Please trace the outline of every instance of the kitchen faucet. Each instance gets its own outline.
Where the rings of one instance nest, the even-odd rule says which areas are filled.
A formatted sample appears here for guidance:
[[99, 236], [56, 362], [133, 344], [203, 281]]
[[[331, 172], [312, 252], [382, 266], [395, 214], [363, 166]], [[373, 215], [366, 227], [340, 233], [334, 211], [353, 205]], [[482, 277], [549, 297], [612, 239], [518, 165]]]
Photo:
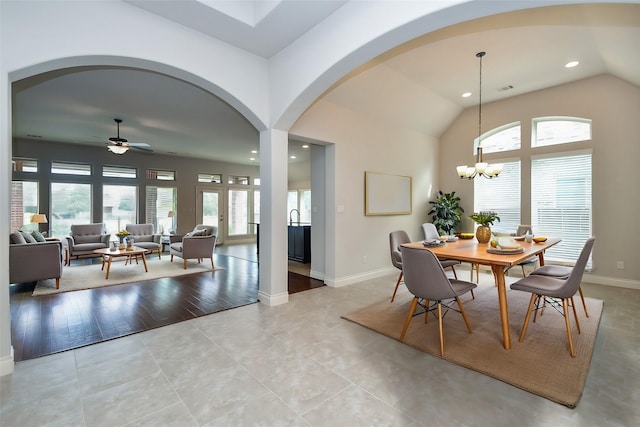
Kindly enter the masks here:
[[300, 222], [300, 211], [297, 209], [291, 209], [289, 218], [290, 222], [289, 224], [290, 226], [293, 225], [292, 215], [294, 211], [297, 212], [298, 216], [298, 220], [297, 222], [299, 226]]

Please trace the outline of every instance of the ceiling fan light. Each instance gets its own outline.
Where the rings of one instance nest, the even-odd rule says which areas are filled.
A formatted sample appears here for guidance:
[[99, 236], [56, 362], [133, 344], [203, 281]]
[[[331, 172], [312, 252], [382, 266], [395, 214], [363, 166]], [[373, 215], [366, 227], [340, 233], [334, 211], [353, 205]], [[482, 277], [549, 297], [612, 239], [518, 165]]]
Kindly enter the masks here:
[[113, 153], [120, 155], [121, 155], [127, 152], [129, 148], [130, 147], [119, 145], [109, 145], [108, 144], [107, 149]]

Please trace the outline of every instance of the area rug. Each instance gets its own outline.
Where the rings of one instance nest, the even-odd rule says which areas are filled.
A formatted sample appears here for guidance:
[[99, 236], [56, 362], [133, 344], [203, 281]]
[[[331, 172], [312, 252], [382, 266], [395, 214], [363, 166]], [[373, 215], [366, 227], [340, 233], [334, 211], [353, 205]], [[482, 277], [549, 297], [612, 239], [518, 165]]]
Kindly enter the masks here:
[[38, 281], [31, 296], [38, 296], [87, 289], [137, 282], [166, 277], [171, 277], [195, 273], [199, 273], [217, 270], [221, 268], [212, 269], [209, 260], [198, 263], [194, 260], [190, 260], [185, 271], [181, 258], [171, 263], [168, 257], [159, 260], [156, 256], [147, 257], [148, 272], [145, 272], [142, 261], [125, 265], [124, 258], [113, 260], [110, 271], [109, 279], [105, 279], [105, 270], [101, 270], [101, 263], [96, 260], [93, 264], [64, 266], [59, 290], [55, 286], [55, 279], [50, 279]]
[[[531, 293], [508, 290], [509, 321], [512, 347], [506, 351], [503, 346], [496, 287], [478, 287], [475, 301], [467, 293], [462, 300], [474, 333], [469, 334], [460, 313], [450, 312], [444, 319], [445, 360], [466, 367], [571, 408], [576, 406], [581, 396], [589, 368], [603, 307], [603, 301], [586, 297], [589, 318], [585, 317], [582, 305], [576, 300], [581, 333], [577, 333], [573, 316], [571, 318], [576, 358], [570, 357], [564, 318], [552, 308], [545, 309], [543, 316], [530, 323], [523, 343], [518, 340]], [[342, 317], [392, 338], [398, 339], [411, 303], [412, 295], [405, 291], [392, 303], [387, 299], [360, 309]], [[424, 313], [412, 318], [404, 343], [440, 358], [438, 325], [437, 318], [430, 315], [428, 324], [424, 324]]]

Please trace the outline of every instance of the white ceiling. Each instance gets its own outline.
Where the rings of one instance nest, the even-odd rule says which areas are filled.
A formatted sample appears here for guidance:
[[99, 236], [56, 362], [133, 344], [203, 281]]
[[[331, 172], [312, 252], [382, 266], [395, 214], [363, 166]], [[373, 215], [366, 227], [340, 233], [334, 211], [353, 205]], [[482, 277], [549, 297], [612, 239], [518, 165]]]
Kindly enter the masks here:
[[[431, 33], [385, 54], [350, 74], [324, 94], [326, 100], [369, 114], [380, 120], [439, 136], [463, 110], [478, 103], [478, 50], [488, 52], [483, 61], [483, 103], [521, 94], [605, 73], [611, 74], [640, 86], [640, 4], [593, 4], [542, 8], [479, 19]], [[101, 148], [108, 137], [116, 135], [115, 116], [123, 119], [119, 134], [131, 142], [147, 142], [155, 152], [207, 158], [241, 164], [258, 164], [260, 160], [250, 161], [250, 150], [258, 148], [258, 132], [239, 113], [211, 94], [184, 82], [159, 74], [120, 68], [80, 68], [51, 73], [24, 80], [14, 85], [13, 135], [19, 137], [95, 145]], [[131, 4], [267, 58], [272, 56], [345, 3], [341, 1], [274, 1], [234, 2], [199, 0], [163, 1], [127, 0]], [[566, 69], [562, 65], [571, 60], [580, 60], [578, 68]], [[469, 99], [460, 97], [466, 91], [474, 93]], [[304, 153], [298, 153], [298, 160], [305, 159]], [[511, 84], [512, 90], [499, 90]]]

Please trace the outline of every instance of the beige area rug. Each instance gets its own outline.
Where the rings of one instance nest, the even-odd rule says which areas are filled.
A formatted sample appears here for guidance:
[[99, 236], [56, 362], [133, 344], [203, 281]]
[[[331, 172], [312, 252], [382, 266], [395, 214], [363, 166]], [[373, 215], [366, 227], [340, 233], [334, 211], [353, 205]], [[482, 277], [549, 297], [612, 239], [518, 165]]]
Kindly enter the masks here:
[[[576, 301], [582, 333], [578, 334], [573, 316], [571, 318], [576, 358], [570, 358], [564, 318], [552, 308], [545, 309], [543, 316], [530, 323], [523, 343], [518, 340], [531, 293], [508, 290], [508, 298], [511, 341], [511, 350], [505, 350], [503, 346], [497, 297], [497, 289], [493, 287], [478, 287], [475, 291], [476, 299], [472, 300], [469, 294], [461, 297], [474, 333], [469, 334], [460, 313], [450, 311], [444, 319], [445, 360], [466, 367], [571, 408], [575, 407], [581, 397], [591, 360], [595, 341], [603, 308], [603, 301], [586, 297], [589, 318], [585, 317], [579, 297]], [[344, 318], [395, 339], [399, 338], [413, 296], [406, 291], [391, 304], [388, 299], [348, 314]], [[428, 324], [424, 324], [424, 313], [412, 318], [404, 343], [440, 358], [438, 324], [437, 319], [430, 314]], [[419, 306], [416, 312], [425, 313]]]
[[[59, 290], [55, 286], [55, 279], [39, 280], [31, 296], [38, 296], [79, 290], [96, 288], [115, 285], [183, 275], [210, 271], [214, 271], [209, 260], [203, 260], [200, 264], [195, 260], [190, 260], [185, 271], [182, 259], [178, 259], [171, 263], [168, 256], [161, 259], [150, 255], [147, 259], [148, 272], [145, 272], [142, 261], [125, 265], [124, 258], [114, 260], [111, 266], [109, 279], [105, 279], [105, 270], [101, 270], [101, 263], [95, 260], [93, 264], [64, 266]], [[221, 270], [217, 266], [214, 270]]]

